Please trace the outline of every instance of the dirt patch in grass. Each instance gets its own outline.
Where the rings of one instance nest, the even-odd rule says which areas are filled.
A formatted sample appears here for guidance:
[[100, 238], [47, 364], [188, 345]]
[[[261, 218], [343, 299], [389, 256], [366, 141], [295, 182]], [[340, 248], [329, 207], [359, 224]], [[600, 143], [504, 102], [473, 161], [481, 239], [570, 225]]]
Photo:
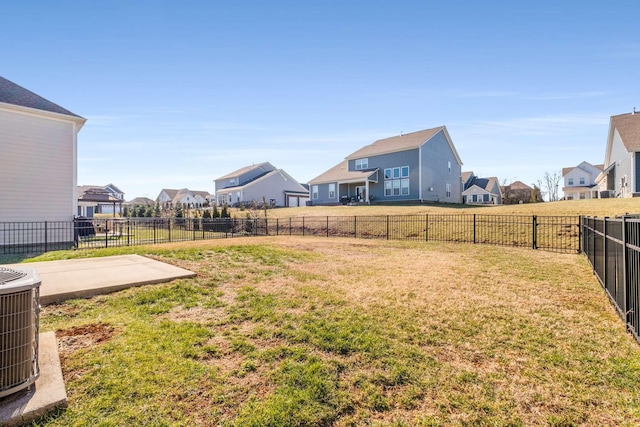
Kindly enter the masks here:
[[72, 327], [68, 329], [56, 331], [56, 337], [58, 341], [58, 348], [62, 356], [75, 352], [81, 349], [91, 347], [109, 340], [116, 332], [116, 328], [108, 324], [98, 323]]

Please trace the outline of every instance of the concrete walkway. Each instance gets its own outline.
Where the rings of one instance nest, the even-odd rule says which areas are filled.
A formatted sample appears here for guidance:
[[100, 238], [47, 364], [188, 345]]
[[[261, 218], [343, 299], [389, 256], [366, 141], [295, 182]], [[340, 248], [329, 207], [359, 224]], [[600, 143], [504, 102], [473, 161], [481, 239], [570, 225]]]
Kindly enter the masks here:
[[39, 273], [42, 283], [40, 287], [40, 304], [45, 305], [62, 301], [70, 298], [89, 297], [113, 292], [135, 286], [166, 282], [176, 279], [194, 277], [195, 273], [175, 266], [137, 255], [123, 255], [106, 257], [16, 264], [1, 265], [4, 267], [16, 269], [27, 268], [34, 268]]
[[[167, 282], [175, 279], [194, 277], [195, 273], [184, 269], [137, 255], [125, 255], [97, 258], [0, 265], [11, 269], [34, 268], [41, 278], [40, 295], [41, 306], [71, 298], [88, 297], [113, 292], [135, 286]], [[40, 375], [33, 386], [28, 389], [0, 399], [0, 426], [15, 426], [31, 422], [58, 408], [66, 407], [66, 392], [60, 365], [55, 334], [54, 331], [40, 334], [38, 359], [40, 366]]]

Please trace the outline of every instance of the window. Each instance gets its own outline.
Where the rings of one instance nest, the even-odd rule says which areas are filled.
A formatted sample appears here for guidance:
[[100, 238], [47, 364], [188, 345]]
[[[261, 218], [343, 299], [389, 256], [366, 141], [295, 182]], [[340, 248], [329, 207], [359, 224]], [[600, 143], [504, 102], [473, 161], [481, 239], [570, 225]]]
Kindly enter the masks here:
[[580, 199], [586, 199], [586, 193], [584, 192], [580, 192], [579, 195]]
[[386, 168], [384, 170], [384, 195], [388, 197], [391, 196], [408, 196], [410, 193], [410, 182], [409, 178], [410, 172], [409, 166]]
[[236, 183], [236, 182], [235, 178], [231, 178], [229, 181], [230, 186], [231, 185], [235, 185]]
[[573, 185], [574, 183], [573, 178], [568, 178], [568, 185]]
[[318, 199], [318, 187], [317, 185], [313, 185], [312, 188], [312, 199]]
[[451, 184], [446, 184], [446, 196], [447, 198], [451, 198]]
[[450, 175], [451, 172], [451, 161], [448, 161], [448, 171]]
[[356, 159], [355, 162], [355, 169], [358, 170], [367, 169], [368, 167], [368, 158], [365, 158], [361, 159]]
[[580, 177], [579, 180], [580, 185], [584, 185], [585, 183], [585, 179], [584, 177]]
[[328, 185], [329, 199], [334, 199], [336, 195], [335, 188], [335, 183], [332, 183]]

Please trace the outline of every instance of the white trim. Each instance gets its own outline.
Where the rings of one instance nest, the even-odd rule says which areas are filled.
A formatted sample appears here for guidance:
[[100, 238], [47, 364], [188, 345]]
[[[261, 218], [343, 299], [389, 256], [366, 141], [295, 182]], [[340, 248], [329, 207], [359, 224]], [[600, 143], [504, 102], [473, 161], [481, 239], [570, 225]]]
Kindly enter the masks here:
[[3, 110], [15, 113], [20, 113], [25, 115], [43, 118], [43, 117], [58, 121], [62, 121], [67, 122], [71, 121], [79, 125], [78, 132], [82, 127], [87, 119], [81, 117], [52, 112], [48, 111], [0, 102], [0, 110]]
[[77, 174], [78, 176], [77, 149], [77, 136], [79, 129], [77, 129], [77, 123], [73, 122], [72, 125], [73, 136], [72, 147], [73, 168], [72, 175], [72, 219], [77, 213], [78, 196]]

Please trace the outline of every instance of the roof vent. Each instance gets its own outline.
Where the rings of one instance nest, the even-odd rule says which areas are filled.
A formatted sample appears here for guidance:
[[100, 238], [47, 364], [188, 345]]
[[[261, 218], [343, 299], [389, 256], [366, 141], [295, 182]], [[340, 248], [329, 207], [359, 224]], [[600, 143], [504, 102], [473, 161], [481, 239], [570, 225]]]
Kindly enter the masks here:
[[18, 270], [0, 267], [0, 398], [14, 393], [28, 387], [34, 383], [39, 376], [38, 355], [39, 300], [39, 289], [41, 281], [35, 269], [29, 268]]

